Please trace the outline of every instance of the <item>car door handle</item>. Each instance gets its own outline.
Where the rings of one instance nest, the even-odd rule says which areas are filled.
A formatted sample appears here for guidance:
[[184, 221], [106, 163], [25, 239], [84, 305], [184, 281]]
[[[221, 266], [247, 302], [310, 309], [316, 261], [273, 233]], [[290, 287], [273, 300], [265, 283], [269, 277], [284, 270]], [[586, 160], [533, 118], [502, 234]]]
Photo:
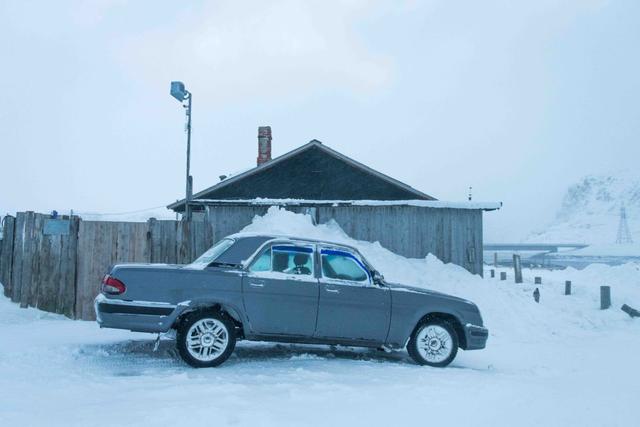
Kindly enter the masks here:
[[337, 289], [333, 288], [325, 288], [326, 292], [335, 293], [339, 293], [341, 292]]
[[264, 287], [264, 284], [263, 283], [249, 282], [250, 286], [254, 287], [258, 287], [260, 288]]

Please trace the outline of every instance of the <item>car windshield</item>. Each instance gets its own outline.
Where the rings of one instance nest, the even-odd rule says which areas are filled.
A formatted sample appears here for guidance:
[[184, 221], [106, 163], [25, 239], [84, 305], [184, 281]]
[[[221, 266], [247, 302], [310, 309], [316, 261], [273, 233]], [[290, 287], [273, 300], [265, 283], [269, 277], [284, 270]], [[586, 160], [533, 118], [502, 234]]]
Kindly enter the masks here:
[[198, 269], [203, 269], [210, 265], [214, 261], [228, 249], [234, 244], [234, 240], [230, 239], [223, 239], [216, 244], [204, 253], [192, 263], [188, 265], [189, 268]]

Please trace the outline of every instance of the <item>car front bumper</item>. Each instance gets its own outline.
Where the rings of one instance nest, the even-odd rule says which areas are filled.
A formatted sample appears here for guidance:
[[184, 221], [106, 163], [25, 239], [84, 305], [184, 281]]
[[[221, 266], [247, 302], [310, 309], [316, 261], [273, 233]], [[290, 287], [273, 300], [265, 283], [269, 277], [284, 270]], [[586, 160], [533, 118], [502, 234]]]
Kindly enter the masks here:
[[465, 336], [466, 340], [466, 346], [465, 350], [474, 350], [481, 349], [485, 348], [488, 337], [488, 329], [483, 327], [471, 324], [466, 324], [464, 327]]
[[182, 310], [177, 306], [172, 304], [140, 301], [130, 301], [108, 298], [103, 294], [99, 294], [94, 301], [94, 307], [96, 315], [96, 319], [100, 327], [131, 330], [132, 331], [158, 333], [167, 332], [171, 327]]

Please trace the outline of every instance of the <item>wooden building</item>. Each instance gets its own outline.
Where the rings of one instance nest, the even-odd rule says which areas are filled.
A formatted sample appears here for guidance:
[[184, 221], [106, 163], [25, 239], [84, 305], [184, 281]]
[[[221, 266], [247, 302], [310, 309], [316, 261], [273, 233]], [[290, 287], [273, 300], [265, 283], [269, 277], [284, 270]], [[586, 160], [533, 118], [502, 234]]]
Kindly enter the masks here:
[[[432, 253], [443, 261], [457, 264], [476, 274], [482, 274], [482, 211], [499, 209], [501, 203], [450, 203], [437, 200], [433, 197], [366, 166], [314, 140], [275, 159], [271, 159], [271, 129], [263, 126], [259, 130], [258, 159], [256, 167], [232, 177], [222, 177], [220, 182], [194, 195], [190, 205], [195, 213], [210, 223], [215, 241], [238, 231], [251, 222], [255, 215], [263, 215], [271, 205], [282, 206], [291, 211], [310, 213], [318, 224], [333, 219], [352, 237], [360, 240], [379, 241], [381, 245], [403, 256], [417, 258]], [[167, 207], [177, 212], [184, 212], [186, 200], [179, 200]]]

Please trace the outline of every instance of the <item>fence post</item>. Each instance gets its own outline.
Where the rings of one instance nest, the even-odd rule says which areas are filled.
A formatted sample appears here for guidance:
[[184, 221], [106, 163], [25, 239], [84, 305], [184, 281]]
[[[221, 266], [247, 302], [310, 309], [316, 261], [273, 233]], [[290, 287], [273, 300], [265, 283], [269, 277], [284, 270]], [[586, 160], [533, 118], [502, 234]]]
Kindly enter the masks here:
[[490, 271], [490, 276], [491, 278], [495, 278], [495, 271], [496, 270], [492, 269]]
[[505, 272], [500, 272], [500, 280], [504, 281], [505, 280], [507, 279], [507, 273]]
[[610, 308], [611, 304], [611, 299], [610, 286], [601, 286], [600, 288], [601, 304], [601, 310], [604, 310]]
[[0, 281], [4, 286], [4, 295], [8, 298], [10, 298], [12, 293], [12, 271], [13, 265], [12, 263], [14, 254], [15, 222], [15, 218], [7, 215], [2, 219], [3, 225], [3, 238], [0, 242], [0, 246], [2, 246], [2, 250], [0, 256]]
[[523, 282], [522, 275], [521, 262], [520, 255], [514, 254], [513, 257], [513, 261], [514, 273], [515, 283], [521, 283]]
[[497, 268], [498, 266], [498, 253], [496, 252], [494, 252], [494, 267]]
[[568, 280], [566, 281], [565, 282], [565, 295], [571, 295], [571, 290], [572, 282]]
[[540, 276], [536, 276], [534, 279], [534, 284], [542, 284], [542, 278]]

